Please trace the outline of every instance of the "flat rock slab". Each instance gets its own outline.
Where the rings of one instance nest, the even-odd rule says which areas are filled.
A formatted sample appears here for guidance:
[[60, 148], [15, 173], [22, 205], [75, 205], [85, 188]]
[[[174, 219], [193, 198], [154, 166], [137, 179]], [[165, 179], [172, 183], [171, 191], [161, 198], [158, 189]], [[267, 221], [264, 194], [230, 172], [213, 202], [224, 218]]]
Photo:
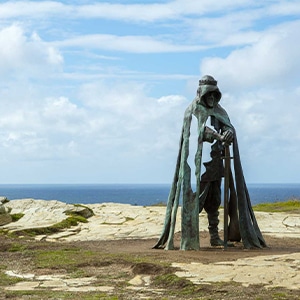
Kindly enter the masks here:
[[[131, 239], [135, 238], [139, 239], [158, 238], [161, 234], [164, 222], [166, 207], [156, 206], [136, 206], [127, 204], [109, 203], [84, 205], [93, 210], [94, 216], [90, 217], [87, 223], [80, 223], [77, 227], [73, 227], [57, 234], [39, 237], [51, 241], [59, 240], [70, 241], [104, 240], [121, 239]], [[19, 221], [7, 224], [1, 227], [12, 231], [17, 230], [50, 226], [62, 221], [68, 217], [65, 212], [74, 208], [73, 205], [54, 200], [50, 201], [30, 199], [21, 199], [19, 200], [13, 200], [6, 204], [4, 204], [12, 208], [11, 214], [24, 213], [25, 215]], [[278, 237], [283, 236], [287, 237], [300, 238], [300, 220], [299, 215], [280, 213], [255, 212], [256, 217], [260, 228], [264, 235], [270, 235]], [[202, 212], [200, 215], [200, 231], [207, 231], [208, 225], [206, 213]], [[179, 207], [177, 214], [177, 219], [175, 232], [181, 231], [181, 211]], [[223, 213], [220, 209], [220, 224], [223, 224]]]
[[53, 200], [49, 200], [23, 199], [18, 200], [13, 200], [4, 205], [11, 208], [11, 214], [17, 214], [21, 213], [25, 215], [16, 222], [10, 223], [2, 227], [11, 230], [20, 230], [24, 229], [46, 227], [58, 223], [67, 218], [65, 211], [74, 207], [73, 205], [67, 204], [59, 201]]
[[300, 253], [292, 253], [294, 254], [267, 256], [260, 256], [242, 259], [238, 259], [235, 261], [218, 262], [209, 264], [210, 265], [199, 263], [191, 263], [187, 264], [183, 263], [173, 263], [173, 266], [181, 269], [182, 270], [175, 273], [177, 276], [186, 278], [197, 284], [205, 283], [210, 284], [214, 282], [235, 282], [243, 284], [245, 286], [261, 284], [267, 288], [270, 287], [283, 287], [289, 289], [300, 289]]
[[6, 287], [5, 290], [18, 291], [25, 291], [49, 289], [57, 291], [89, 292], [91, 291], [112, 292], [115, 288], [111, 286], [97, 286], [93, 285], [98, 279], [94, 277], [68, 278], [67, 276], [59, 275], [36, 276], [33, 274], [24, 274], [8, 271], [5, 273], [9, 276], [26, 279], [32, 279], [20, 282], [19, 282], [14, 285]]

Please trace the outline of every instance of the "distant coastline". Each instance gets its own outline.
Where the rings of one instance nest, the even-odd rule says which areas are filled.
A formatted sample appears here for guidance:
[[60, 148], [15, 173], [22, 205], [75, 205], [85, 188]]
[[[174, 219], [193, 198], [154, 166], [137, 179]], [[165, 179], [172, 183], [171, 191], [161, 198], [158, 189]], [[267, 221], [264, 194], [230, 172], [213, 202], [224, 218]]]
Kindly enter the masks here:
[[[11, 200], [18, 199], [30, 198], [48, 200], [57, 200], [68, 203], [78, 203], [87, 204], [108, 202], [132, 204], [133, 205], [151, 205], [159, 203], [166, 203], [168, 198], [170, 184], [0, 184], [0, 196], [4, 196]], [[285, 201], [291, 199], [300, 199], [300, 183], [280, 184], [275, 183], [269, 184], [253, 184], [248, 184], [249, 192], [252, 204], [264, 203], [280, 201]]]

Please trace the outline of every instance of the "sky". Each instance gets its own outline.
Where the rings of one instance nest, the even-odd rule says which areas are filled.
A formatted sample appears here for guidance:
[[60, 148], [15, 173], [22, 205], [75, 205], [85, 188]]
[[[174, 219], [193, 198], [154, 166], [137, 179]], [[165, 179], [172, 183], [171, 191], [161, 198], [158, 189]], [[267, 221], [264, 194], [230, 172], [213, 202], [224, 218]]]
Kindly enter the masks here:
[[[207, 73], [215, 78], [222, 93], [221, 105], [225, 108], [236, 129], [245, 178], [248, 183], [299, 183], [300, 177], [300, 16], [300, 1], [292, 1], [212, 0], [136, 1], [132, 0], [106, 1], [0, 1], [0, 183], [172, 183], [184, 111], [195, 97], [199, 79]], [[197, 138], [192, 130], [191, 141]]]

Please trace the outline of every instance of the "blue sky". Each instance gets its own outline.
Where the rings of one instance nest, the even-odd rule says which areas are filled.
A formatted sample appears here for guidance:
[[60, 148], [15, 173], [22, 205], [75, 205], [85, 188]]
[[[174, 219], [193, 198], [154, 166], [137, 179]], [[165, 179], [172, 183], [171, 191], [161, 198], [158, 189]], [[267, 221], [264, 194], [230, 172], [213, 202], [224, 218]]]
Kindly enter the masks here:
[[[300, 108], [299, 104], [300, 88], [300, 54], [299, 47], [300, 17], [300, 1], [249, 1], [245, 0], [227, 1], [191, 1], [187, 0], [167, 1], [5, 1], [0, 3], [0, 107], [1, 111], [0, 128], [0, 183], [168, 183], [172, 181], [184, 111], [195, 96], [199, 78], [208, 73], [217, 79], [223, 96], [221, 101], [237, 131], [241, 155], [246, 181], [250, 183], [276, 183], [299, 182], [300, 158]], [[190, 139], [196, 138], [194, 130]]]

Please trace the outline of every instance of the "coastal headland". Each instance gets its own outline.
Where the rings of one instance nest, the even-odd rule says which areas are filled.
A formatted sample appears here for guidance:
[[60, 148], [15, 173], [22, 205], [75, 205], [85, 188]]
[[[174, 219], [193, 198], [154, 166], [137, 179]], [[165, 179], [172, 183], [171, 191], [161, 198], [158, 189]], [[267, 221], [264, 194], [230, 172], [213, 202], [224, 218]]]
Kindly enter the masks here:
[[[231, 289], [241, 290], [245, 288], [261, 293], [262, 297], [256, 299], [266, 299], [264, 295], [270, 296], [268, 291], [276, 289], [286, 293], [290, 299], [297, 299], [300, 295], [300, 219], [298, 213], [266, 212], [255, 212], [259, 226], [268, 244], [267, 248], [256, 250], [245, 250], [241, 243], [236, 243], [235, 247], [226, 249], [209, 247], [208, 224], [205, 212], [200, 214], [200, 251], [168, 251], [151, 249], [162, 231], [166, 207], [160, 206], [137, 206], [113, 203], [90, 204], [82, 206], [76, 206], [54, 200], [50, 201], [31, 199], [20, 199], [7, 202], [5, 206], [10, 207], [12, 215], [22, 214], [21, 218], [16, 221], [0, 226], [0, 230], [5, 234], [0, 235], [3, 240], [2, 244], [9, 243], [7, 236], [17, 234], [17, 240], [22, 241], [30, 239], [32, 244], [55, 245], [50, 247], [65, 247], [69, 245], [107, 253], [146, 257], [153, 263], [151, 268], [148, 262], [148, 272], [144, 262], [144, 270], [123, 269], [128, 271], [127, 284], [128, 299], [134, 295], [138, 300], [141, 294], [150, 295], [156, 295], [156, 299], [164, 299], [165, 292], [153, 286], [155, 278], [154, 262], [167, 263], [175, 277], [186, 280], [196, 286], [211, 289], [217, 284], [219, 290], [224, 289], [221, 299], [236, 299], [225, 289], [230, 283]], [[52, 271], [42, 275], [40, 271], [26, 269], [23, 265], [14, 265], [4, 263], [5, 267], [1, 267], [0, 271], [7, 276], [22, 279], [16, 283], [4, 286], [0, 283], [0, 288], [7, 292], [18, 291], [39, 291], [46, 287], [53, 290], [81, 292], [98, 292], [114, 295], [117, 291], [115, 285], [99, 285], [96, 274], [80, 277], [75, 280], [60, 272]], [[48, 228], [66, 220], [72, 211], [74, 212], [86, 208], [93, 213], [84, 221], [57, 231], [36, 231], [34, 236], [25, 236], [30, 230]], [[179, 208], [177, 215], [175, 247], [179, 248], [181, 216]], [[222, 210], [220, 210], [220, 232], [222, 235]], [[245, 299], [253, 299], [246, 292]], [[176, 299], [195, 299], [181, 297]]]

